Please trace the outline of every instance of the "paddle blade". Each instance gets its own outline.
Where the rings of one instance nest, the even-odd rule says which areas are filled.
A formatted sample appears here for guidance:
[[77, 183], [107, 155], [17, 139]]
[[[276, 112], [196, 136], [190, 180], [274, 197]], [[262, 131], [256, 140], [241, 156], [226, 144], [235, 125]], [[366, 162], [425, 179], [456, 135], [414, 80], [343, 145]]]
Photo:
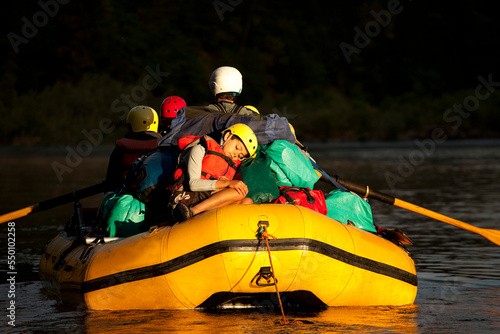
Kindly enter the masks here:
[[34, 212], [38, 211], [38, 205], [36, 204], [31, 206], [11, 212], [0, 216], [0, 224], [7, 222], [12, 221], [19, 218], [24, 217]]
[[480, 228], [452, 218], [418, 206], [401, 200], [396, 198], [394, 204], [394, 205], [426, 216], [449, 224], [460, 228], [477, 234], [482, 236], [496, 245], [500, 246], [500, 231], [497, 230]]
[[78, 190], [47, 200], [38, 203], [22, 209], [5, 214], [0, 216], [0, 224], [20, 218], [36, 212], [42, 211], [66, 204], [77, 200], [92, 196], [104, 191], [109, 190], [107, 184], [104, 182], [98, 184]]
[[487, 229], [482, 229], [482, 233], [480, 235], [482, 236], [493, 243], [500, 246], [500, 232], [499, 230]]

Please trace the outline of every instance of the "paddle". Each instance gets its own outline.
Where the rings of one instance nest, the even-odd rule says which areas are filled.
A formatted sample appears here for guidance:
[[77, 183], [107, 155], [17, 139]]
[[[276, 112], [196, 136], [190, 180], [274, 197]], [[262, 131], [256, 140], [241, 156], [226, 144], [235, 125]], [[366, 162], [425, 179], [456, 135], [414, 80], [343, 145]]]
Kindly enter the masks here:
[[341, 179], [336, 175], [332, 178], [318, 166], [314, 160], [310, 159], [313, 166], [321, 175], [327, 179], [334, 185], [339, 184], [365, 198], [372, 198], [386, 203], [392, 205], [409, 210], [446, 223], [480, 235], [495, 244], [500, 246], [500, 231], [498, 230], [480, 228], [455, 219], [449, 217], [424, 208], [404, 201], [386, 194], [370, 189], [369, 186], [363, 186]]
[[72, 202], [76, 200], [82, 199], [106, 191], [108, 188], [105, 182], [104, 182], [78, 190], [38, 203], [32, 205], [28, 207], [5, 214], [0, 216], [0, 224], [20, 218], [29, 215], [29, 214], [49, 209]]

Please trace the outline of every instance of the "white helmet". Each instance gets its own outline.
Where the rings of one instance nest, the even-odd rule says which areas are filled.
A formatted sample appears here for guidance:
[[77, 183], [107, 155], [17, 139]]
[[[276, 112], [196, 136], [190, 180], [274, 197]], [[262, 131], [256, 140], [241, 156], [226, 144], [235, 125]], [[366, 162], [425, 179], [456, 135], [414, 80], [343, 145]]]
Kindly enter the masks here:
[[242, 90], [242, 75], [236, 68], [228, 66], [222, 66], [213, 71], [209, 81], [209, 86], [212, 93], [214, 95], [227, 92], [231, 92], [240, 94]]

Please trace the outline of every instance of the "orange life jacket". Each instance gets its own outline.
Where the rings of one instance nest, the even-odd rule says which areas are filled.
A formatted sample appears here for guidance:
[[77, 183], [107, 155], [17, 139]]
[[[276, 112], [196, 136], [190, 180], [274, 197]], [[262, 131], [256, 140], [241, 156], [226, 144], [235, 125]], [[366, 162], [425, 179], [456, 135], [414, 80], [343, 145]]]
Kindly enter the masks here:
[[[189, 145], [194, 146], [199, 138], [199, 142], [205, 149], [205, 155], [202, 161], [202, 169], [201, 178], [209, 180], [218, 180], [222, 175], [232, 180], [238, 171], [238, 166], [240, 165], [240, 161], [233, 161], [227, 156], [225, 154], [223, 150], [217, 142], [208, 136], [197, 136], [190, 135], [182, 137], [178, 140], [179, 148], [182, 150], [189, 146]], [[184, 168], [178, 168], [173, 179], [178, 180], [182, 176]]]
[[124, 177], [127, 173], [130, 167], [135, 161], [139, 157], [158, 146], [158, 138], [146, 140], [142, 140], [126, 138], [122, 138], [115, 142], [116, 146], [120, 147], [123, 153], [122, 170], [122, 174]]

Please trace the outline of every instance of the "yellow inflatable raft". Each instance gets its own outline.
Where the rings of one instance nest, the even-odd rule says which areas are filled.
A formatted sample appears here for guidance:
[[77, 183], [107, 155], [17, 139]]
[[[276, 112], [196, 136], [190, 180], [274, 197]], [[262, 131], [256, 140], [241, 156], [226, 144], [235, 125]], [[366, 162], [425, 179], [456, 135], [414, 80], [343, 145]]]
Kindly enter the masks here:
[[[234, 205], [202, 214], [182, 223], [153, 229], [149, 232], [122, 239], [110, 241], [97, 239], [89, 243], [81, 239], [66, 237], [64, 231], [48, 243], [41, 256], [40, 275], [48, 290], [58, 296], [64, 304], [98, 310], [156, 309], [183, 309], [221, 307], [256, 307], [276, 303], [276, 283], [284, 303], [313, 306], [349, 306], [400, 305], [413, 303], [417, 292], [417, 278], [414, 263], [406, 251], [391, 242], [371, 233], [338, 222], [308, 209], [292, 205], [258, 204], [254, 205]], [[255, 235], [266, 226], [269, 237], [269, 252], [264, 240]], [[277, 282], [270, 273], [271, 262]]]

